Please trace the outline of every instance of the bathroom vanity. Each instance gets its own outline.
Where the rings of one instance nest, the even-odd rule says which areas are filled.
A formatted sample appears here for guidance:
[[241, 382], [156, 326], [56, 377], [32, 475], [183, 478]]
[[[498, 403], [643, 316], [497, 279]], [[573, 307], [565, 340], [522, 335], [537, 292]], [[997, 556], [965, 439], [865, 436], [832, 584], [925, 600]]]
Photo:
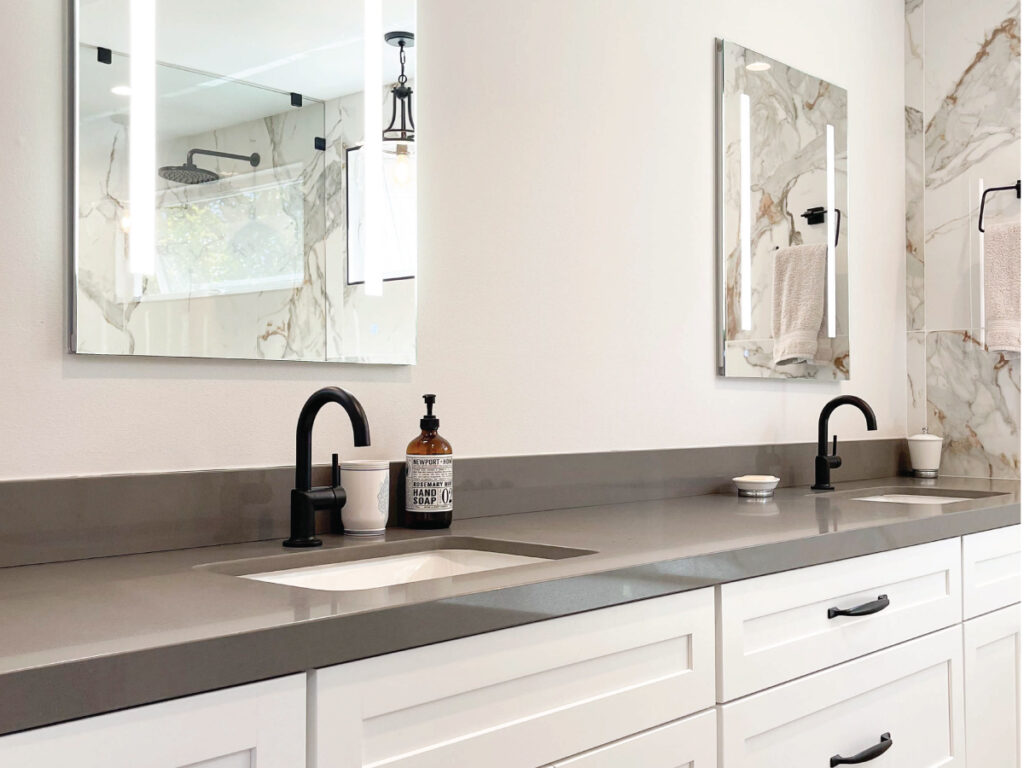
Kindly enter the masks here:
[[[1017, 649], [1019, 642], [1019, 502], [1017, 483], [943, 479], [939, 491], [905, 479], [842, 484], [832, 495], [785, 488], [768, 504], [719, 495], [458, 521], [445, 537], [396, 530], [385, 544], [353, 544], [331, 536], [317, 552], [281, 554], [279, 542], [242, 545], [11, 569], [7, 614], [25, 619], [18, 637], [1, 641], [0, 681], [21, 703], [0, 712], [0, 764], [11, 765], [142, 766], [462, 766], [537, 767], [814, 766], [872, 759], [880, 766], [1014, 766], [1018, 761]], [[439, 538], [452, 547], [533, 547], [534, 563], [364, 590], [326, 591], [239, 577], [259, 571], [363, 559], [375, 548], [437, 549]], [[51, 579], [80, 579], [73, 602], [102, 589], [123, 595], [124, 614], [78, 627], [44, 652], [16, 654], [19, 637], [25, 648], [58, 621], [46, 614], [63, 606], [18, 600], [46, 590]], [[944, 504], [906, 502], [924, 493], [965, 499]], [[162, 700], [191, 686], [203, 692]], [[67, 720], [73, 701], [82, 708], [73, 722]]]

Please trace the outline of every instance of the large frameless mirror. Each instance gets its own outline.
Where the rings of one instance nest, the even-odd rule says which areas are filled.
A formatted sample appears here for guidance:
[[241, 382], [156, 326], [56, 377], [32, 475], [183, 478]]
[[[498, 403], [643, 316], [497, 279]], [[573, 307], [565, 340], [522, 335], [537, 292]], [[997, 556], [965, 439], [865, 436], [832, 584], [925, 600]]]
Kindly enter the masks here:
[[75, 13], [74, 195], [70, 349], [76, 353], [409, 364], [415, 362], [417, 263], [415, 93], [416, 0], [79, 0]]
[[732, 42], [717, 40], [717, 186], [718, 368], [720, 375], [731, 377], [837, 380], [850, 378], [847, 248], [847, 95], [844, 89]]

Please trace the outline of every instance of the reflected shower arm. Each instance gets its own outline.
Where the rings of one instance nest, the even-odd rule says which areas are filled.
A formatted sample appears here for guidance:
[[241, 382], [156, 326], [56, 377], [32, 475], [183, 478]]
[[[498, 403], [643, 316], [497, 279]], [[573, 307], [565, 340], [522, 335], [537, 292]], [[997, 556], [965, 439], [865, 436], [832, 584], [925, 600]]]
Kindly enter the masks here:
[[253, 153], [250, 155], [244, 155], [229, 153], [213, 150], [209, 150], [198, 148], [192, 148], [187, 154], [186, 165], [190, 166], [194, 166], [193, 156], [197, 154], [212, 156], [243, 161], [249, 162], [252, 167], [257, 167], [260, 163], [261, 159], [259, 153]]

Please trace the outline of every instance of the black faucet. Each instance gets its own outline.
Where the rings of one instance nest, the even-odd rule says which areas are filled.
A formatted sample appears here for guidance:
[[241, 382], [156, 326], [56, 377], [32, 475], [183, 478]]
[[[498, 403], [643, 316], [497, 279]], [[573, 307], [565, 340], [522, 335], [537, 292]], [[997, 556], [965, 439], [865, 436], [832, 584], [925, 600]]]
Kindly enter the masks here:
[[869, 432], [878, 429], [875, 415], [868, 403], [861, 398], [851, 395], [843, 395], [833, 399], [826, 404], [820, 413], [818, 425], [818, 444], [817, 455], [815, 459], [815, 482], [811, 490], [835, 490], [830, 481], [830, 471], [841, 466], [841, 459], [837, 454], [837, 437], [833, 435], [832, 455], [828, 455], [828, 421], [833, 411], [840, 406], [847, 404], [855, 406], [864, 414]]
[[328, 509], [340, 510], [346, 502], [345, 490], [340, 486], [340, 470], [337, 453], [332, 456], [332, 486], [312, 488], [312, 430], [317, 415], [321, 408], [329, 402], [335, 402], [342, 406], [348, 414], [352, 425], [355, 447], [370, 446], [369, 425], [362, 406], [354, 396], [339, 387], [325, 387], [313, 393], [304, 404], [298, 419], [296, 433], [296, 476], [295, 487], [291, 493], [291, 536], [282, 543], [287, 547], [317, 547], [323, 542], [315, 536], [315, 514], [317, 510]]

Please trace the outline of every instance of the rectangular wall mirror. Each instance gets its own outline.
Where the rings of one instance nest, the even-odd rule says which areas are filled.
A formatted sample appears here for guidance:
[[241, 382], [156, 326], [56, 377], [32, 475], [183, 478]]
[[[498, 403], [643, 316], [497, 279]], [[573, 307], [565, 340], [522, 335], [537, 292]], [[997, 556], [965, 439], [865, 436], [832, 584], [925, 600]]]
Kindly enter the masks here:
[[75, 353], [406, 364], [415, 363], [416, 333], [416, 0], [79, 0], [75, 12], [75, 63], [73, 219], [70, 300], [70, 349]]
[[834, 380], [850, 378], [847, 230], [850, 221], [847, 203], [847, 95], [844, 89], [732, 42], [716, 41], [717, 84], [717, 242], [719, 374], [728, 377]]

